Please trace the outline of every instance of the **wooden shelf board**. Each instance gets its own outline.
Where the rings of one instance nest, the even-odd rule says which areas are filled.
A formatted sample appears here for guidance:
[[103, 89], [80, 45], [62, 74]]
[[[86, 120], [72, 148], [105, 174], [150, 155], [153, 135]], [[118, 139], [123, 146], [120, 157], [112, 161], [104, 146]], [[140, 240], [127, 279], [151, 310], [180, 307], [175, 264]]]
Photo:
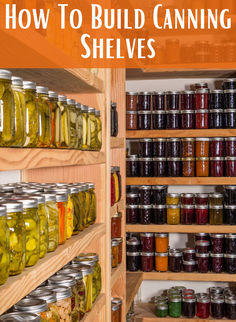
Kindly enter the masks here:
[[125, 146], [125, 139], [123, 138], [115, 137], [111, 137], [110, 141], [110, 145], [111, 149], [115, 149], [124, 148]]
[[225, 137], [236, 136], [236, 129], [209, 129], [207, 130], [148, 130], [126, 131], [126, 138], [128, 139], [149, 138], [163, 138], [180, 137], [178, 138], [185, 137]]
[[139, 178], [126, 178], [126, 185], [215, 185], [235, 185], [236, 183], [236, 177], [141, 177], [143, 178], [137, 177]]
[[96, 321], [102, 309], [105, 305], [106, 301], [106, 297], [103, 293], [99, 295], [92, 307], [92, 310], [84, 316], [84, 318], [80, 321], [87, 322], [92, 322]]
[[117, 212], [125, 210], [124, 209], [124, 200], [121, 200], [113, 206], [111, 208], [111, 212], [110, 210], [111, 216], [111, 217], [115, 215]]
[[119, 266], [118, 264], [118, 267], [112, 269], [111, 274], [111, 289], [112, 289], [119, 277], [123, 274], [125, 270], [124, 268], [124, 264], [122, 262]]
[[143, 274], [142, 272], [138, 272], [134, 274], [129, 272], [127, 272], [126, 275], [126, 313], [127, 313], [134, 299], [143, 280]]
[[226, 225], [166, 225], [168, 224], [162, 225], [153, 225], [155, 224], [147, 225], [141, 225], [137, 224], [135, 225], [126, 225], [126, 232], [148, 232], [152, 233], [157, 232], [181, 233], [236, 233], [236, 226]]
[[9, 278], [5, 285], [0, 287], [0, 314], [4, 313], [7, 310], [14, 304], [33, 290], [48, 278], [54, 274], [70, 261], [81, 252], [86, 251], [86, 248], [92, 244], [97, 242], [98, 239], [105, 234], [105, 224], [96, 224], [86, 229], [78, 235], [74, 236], [63, 245], [60, 245], [55, 252], [49, 253], [34, 266], [30, 268], [26, 268], [20, 275]]
[[31, 169], [36, 168], [59, 167], [73, 165], [88, 165], [105, 163], [105, 152], [80, 151], [76, 150], [50, 149], [42, 149], [4, 148], [0, 148], [0, 171]]

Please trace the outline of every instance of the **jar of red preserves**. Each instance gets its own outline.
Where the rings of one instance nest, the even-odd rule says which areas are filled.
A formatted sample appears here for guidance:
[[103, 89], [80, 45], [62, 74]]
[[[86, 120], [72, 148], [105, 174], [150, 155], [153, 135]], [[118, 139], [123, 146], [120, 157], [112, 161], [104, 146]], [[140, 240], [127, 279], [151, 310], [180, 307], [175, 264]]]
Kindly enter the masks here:
[[215, 254], [219, 253], [219, 254], [223, 253], [224, 249], [224, 235], [222, 234], [212, 234], [210, 235], [211, 241], [211, 252]]
[[211, 269], [213, 273], [222, 273], [223, 271], [223, 264], [224, 254], [216, 253], [218, 254], [211, 253]]
[[144, 138], [146, 139], [140, 139], [139, 142], [139, 148], [140, 154], [139, 152], [140, 157], [152, 157], [152, 139]]
[[166, 148], [167, 142], [165, 138], [156, 138], [158, 139], [153, 139], [153, 157], [161, 158], [165, 158], [167, 155], [167, 146]]
[[126, 205], [126, 223], [129, 224], [137, 224], [139, 221], [139, 205]]
[[186, 225], [192, 225], [194, 222], [194, 205], [181, 205], [181, 224]]
[[156, 185], [158, 186], [152, 186], [152, 204], [159, 205], [164, 205], [166, 201], [167, 190], [167, 186], [160, 186]]
[[196, 261], [183, 261], [183, 268], [184, 272], [191, 272], [189, 273], [196, 271]]
[[150, 111], [151, 109], [151, 102], [152, 94], [154, 93], [148, 92], [140, 92], [138, 95], [138, 110], [141, 111]]
[[180, 112], [181, 118], [181, 129], [194, 129], [195, 127], [195, 111], [193, 110], [184, 110]]
[[161, 111], [157, 110], [159, 111], [152, 111], [152, 128], [158, 130], [162, 130], [166, 129], [166, 113], [165, 111]]
[[200, 297], [198, 298], [197, 299], [197, 314], [196, 312], [197, 317], [201, 319], [205, 319], [209, 318], [210, 312], [210, 298], [206, 297]]
[[151, 177], [153, 173], [152, 170], [153, 172], [153, 158], [139, 158], [140, 177]]
[[167, 159], [165, 158], [153, 158], [153, 173], [155, 177], [166, 177], [167, 173], [166, 169], [167, 167]]
[[168, 138], [167, 141], [167, 157], [172, 158], [179, 158], [181, 154], [181, 140], [178, 138]]
[[225, 204], [228, 205], [236, 205], [236, 186], [225, 186], [224, 189], [224, 194]]
[[173, 130], [176, 129], [180, 129], [180, 111], [174, 110], [173, 112], [172, 110], [167, 112], [167, 129]]
[[205, 233], [198, 233], [196, 234], [195, 235], [195, 242], [198, 240], [206, 240], [210, 241], [210, 237], [209, 234]]
[[165, 96], [164, 92], [159, 91], [157, 92], [153, 92], [152, 97], [152, 105], [153, 111], [164, 111], [165, 109]]
[[181, 94], [181, 110], [195, 110], [195, 104], [194, 95], [194, 91], [189, 91], [185, 90], [187, 91], [182, 91]]
[[154, 253], [152, 252], [142, 252], [141, 255], [141, 267], [142, 271], [147, 272], [151, 272], [153, 270], [154, 266]]
[[138, 93], [136, 92], [127, 92], [126, 95], [126, 110], [129, 111], [137, 111], [138, 99]]
[[198, 193], [200, 194], [196, 194], [195, 197], [195, 204], [198, 205], [208, 205], [209, 201], [209, 196], [208, 194], [204, 194]]
[[166, 94], [166, 104], [167, 110], [179, 110], [180, 104], [180, 92], [176, 91], [167, 91]]
[[179, 251], [175, 249], [171, 249], [169, 252], [169, 271], [174, 272], [181, 272], [182, 268], [182, 252]]
[[223, 90], [213, 90], [212, 92], [211, 90], [210, 97], [210, 108], [213, 109], [223, 109], [224, 105], [224, 103], [223, 98], [224, 100]]
[[210, 157], [224, 157], [224, 138], [217, 137], [219, 138], [212, 138], [210, 141]]
[[142, 252], [147, 252], [149, 253], [154, 252], [154, 234], [152, 233], [140, 233], [141, 245]]
[[208, 219], [208, 205], [196, 205], [195, 209], [196, 223], [200, 225], [204, 225], [208, 224], [209, 220]]
[[139, 160], [138, 155], [131, 155], [126, 158], [126, 171], [127, 177], [138, 177], [139, 175]]
[[139, 204], [139, 194], [135, 193], [127, 193], [126, 196], [126, 201], [127, 205], [135, 205]]
[[212, 129], [221, 129], [223, 128], [224, 118], [223, 119], [224, 114], [223, 109], [214, 109], [210, 110], [209, 111], [209, 128]]
[[209, 253], [210, 247], [210, 242], [206, 240], [199, 240], [195, 242], [196, 250], [198, 254], [200, 254]]
[[134, 237], [130, 238], [130, 239], [126, 241], [127, 248], [127, 252], [139, 252], [140, 250], [140, 241], [135, 237]]
[[166, 205], [157, 204], [152, 206], [153, 207], [152, 212], [153, 210], [153, 224], [159, 225], [166, 224], [167, 222], [167, 218]]
[[208, 110], [196, 110], [195, 113], [195, 128], [198, 129], [208, 129], [209, 125], [208, 124]]
[[183, 138], [181, 141], [181, 147], [182, 157], [185, 158], [194, 158], [195, 156], [195, 139], [193, 138]]
[[224, 157], [213, 157], [211, 158], [210, 159], [210, 170], [211, 168], [210, 175], [213, 177], [223, 177], [224, 175]]
[[197, 269], [199, 273], [207, 273], [209, 270], [209, 253], [200, 253], [202, 254], [196, 253], [197, 261]]
[[147, 224], [151, 224], [152, 222], [152, 206], [150, 205], [141, 205], [139, 206], [140, 216], [140, 224], [144, 225]]
[[168, 176], [171, 177], [180, 177], [181, 175], [181, 158], [167, 158], [167, 162]]
[[122, 214], [123, 213], [119, 212], [115, 214], [114, 214], [112, 218], [111, 219], [111, 238], [117, 238], [121, 237], [121, 226]]
[[182, 158], [182, 173], [183, 177], [194, 177], [195, 175], [195, 158]]
[[197, 89], [195, 93], [195, 106], [196, 110], [208, 110], [209, 106], [208, 104], [209, 102], [209, 93], [208, 89]]
[[231, 129], [235, 129], [236, 127], [236, 109], [226, 109], [224, 110], [225, 116], [225, 121], [224, 119], [225, 124], [225, 128]]
[[227, 157], [225, 158], [226, 162], [226, 176], [229, 177], [236, 177], [236, 157]]
[[185, 248], [183, 251], [183, 255], [184, 261], [195, 261], [196, 259], [196, 252], [194, 248]]
[[184, 193], [182, 194], [181, 195], [181, 204], [184, 205], [194, 205], [194, 194], [188, 193]]
[[226, 152], [226, 156], [231, 157], [236, 157], [236, 137], [227, 137], [229, 138], [225, 138]]
[[139, 190], [140, 202], [141, 205], [151, 205], [152, 201], [152, 186], [142, 185], [144, 186], [139, 186]]

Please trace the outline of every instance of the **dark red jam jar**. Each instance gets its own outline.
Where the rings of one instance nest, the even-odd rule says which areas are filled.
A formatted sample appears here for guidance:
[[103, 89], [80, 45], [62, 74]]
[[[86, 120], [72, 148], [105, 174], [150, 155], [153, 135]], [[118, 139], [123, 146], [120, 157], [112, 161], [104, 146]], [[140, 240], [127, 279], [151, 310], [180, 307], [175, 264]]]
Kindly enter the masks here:
[[206, 240], [210, 241], [210, 237], [209, 234], [205, 233], [196, 233], [195, 236], [195, 242], [198, 240]]
[[224, 107], [224, 99], [223, 90], [213, 90], [210, 94], [210, 109], [223, 109]]
[[153, 92], [152, 99], [152, 105], [153, 111], [164, 111], [165, 109], [165, 96], [164, 92], [158, 91], [160, 92]]
[[230, 254], [236, 254], [236, 234], [226, 234], [225, 237], [225, 242], [224, 240], [225, 246], [225, 253]]
[[210, 235], [211, 241], [211, 252], [215, 254], [222, 254], [224, 251], [224, 235], [222, 234], [212, 234]]
[[236, 319], [236, 300], [235, 296], [231, 296], [233, 297], [229, 297], [225, 299], [225, 316], [227, 319], [234, 320]]
[[196, 300], [195, 296], [191, 296], [187, 297], [184, 297], [182, 301], [182, 313], [183, 317], [190, 318], [194, 318], [196, 314]]
[[153, 159], [151, 158], [139, 158], [140, 177], [151, 177], [153, 174]]
[[153, 139], [153, 157], [155, 157], [160, 158], [158, 157], [165, 158], [167, 155], [167, 149], [166, 145], [167, 145], [166, 139], [162, 138], [156, 138], [158, 139]]
[[128, 252], [139, 252], [140, 250], [140, 243], [139, 239], [135, 238], [137, 237], [133, 237], [128, 240], [126, 242], [127, 247], [126, 247]]
[[152, 203], [152, 186], [148, 186], [142, 185], [144, 186], [139, 186], [139, 190], [140, 202], [141, 205], [151, 205]]
[[185, 297], [187, 297], [195, 295], [195, 291], [192, 289], [184, 289], [182, 292], [182, 296]]
[[138, 97], [138, 93], [136, 92], [126, 92], [126, 110], [129, 111], [137, 111]]
[[208, 224], [208, 205], [196, 205], [195, 209], [195, 213], [196, 223], [200, 225], [204, 225]]
[[185, 158], [191, 157], [191, 158], [195, 157], [195, 139], [193, 138], [185, 138], [181, 139], [181, 155], [184, 159]]
[[138, 96], [138, 110], [141, 111], [150, 111], [151, 109], [151, 103], [152, 93], [150, 92], [140, 92]]
[[181, 205], [181, 224], [186, 225], [192, 225], [194, 222], [194, 205]]
[[211, 269], [213, 273], [222, 273], [224, 269], [223, 263], [224, 261], [224, 254], [219, 254], [221, 253], [215, 254], [211, 253]]
[[230, 78], [228, 79], [224, 79], [223, 84], [223, 88], [224, 90], [231, 89], [236, 89], [236, 79], [234, 78]]
[[225, 208], [224, 213], [224, 224], [229, 225], [236, 225], [236, 205], [225, 205], [224, 208]]
[[166, 129], [166, 112], [164, 111], [152, 111], [152, 128], [155, 130], [162, 130]]
[[139, 175], [139, 159], [137, 155], [132, 155], [126, 158], [126, 169], [127, 177], [138, 177]]
[[185, 248], [183, 251], [183, 257], [184, 261], [188, 261], [187, 262], [191, 261], [195, 261], [196, 259], [196, 252], [194, 248]]
[[154, 252], [154, 234], [152, 233], [140, 233], [141, 247], [142, 252], [146, 252], [151, 253], [149, 252]]
[[195, 104], [194, 95], [194, 91], [182, 91], [181, 94], [181, 109], [182, 111], [187, 110], [195, 110]]
[[183, 110], [185, 111], [181, 111], [181, 129], [194, 129], [195, 127], [195, 111], [193, 110]]
[[210, 143], [210, 157], [223, 157], [225, 156], [224, 147], [224, 138], [211, 138]]
[[148, 157], [152, 157], [152, 139], [140, 139], [139, 142], [139, 153], [140, 157], [144, 157], [142, 158]]
[[145, 272], [151, 272], [153, 270], [154, 266], [154, 253], [150, 252], [142, 252], [141, 255], [141, 270]]
[[182, 158], [182, 176], [185, 177], [194, 177], [195, 175], [195, 160], [197, 159], [193, 158]]
[[224, 93], [224, 97], [225, 107], [228, 109], [236, 109], [236, 90], [228, 89], [230, 90], [225, 90]]
[[236, 186], [225, 186], [224, 189], [224, 198], [225, 204], [230, 205], [236, 205]]
[[225, 138], [226, 155], [226, 156], [231, 157], [236, 157], [236, 137], [227, 137], [229, 138]]
[[183, 271], [186, 272], [191, 272], [189, 273], [194, 272], [196, 271], [196, 261], [183, 261]]
[[169, 251], [169, 255], [168, 259], [169, 265], [169, 271], [174, 272], [181, 272], [182, 270], [182, 254], [181, 252], [174, 249], [173, 249]]
[[182, 194], [181, 195], [181, 204], [184, 205], [194, 205], [194, 194], [188, 193], [184, 193]]
[[197, 261], [197, 269], [199, 273], [207, 273], [209, 270], [209, 253], [200, 253], [202, 254], [196, 253]]
[[126, 223], [129, 224], [137, 224], [139, 221], [139, 205], [126, 205]]
[[180, 129], [180, 111], [175, 110], [173, 111], [168, 111], [167, 114], [167, 129], [173, 130], [176, 129]]
[[208, 129], [208, 110], [196, 110], [195, 113], [195, 128], [198, 129]]
[[206, 89], [197, 89], [195, 93], [195, 106], [196, 110], [208, 110], [209, 106], [208, 104], [209, 102], [209, 91]]
[[152, 206], [150, 205], [141, 205], [139, 206], [140, 216], [140, 224], [146, 225], [147, 224], [151, 224], [152, 222]]
[[180, 106], [180, 92], [176, 91], [167, 91], [166, 94], [166, 104], [167, 110], [179, 110]]
[[224, 175], [224, 157], [214, 157], [210, 158], [210, 175], [213, 177], [223, 177]]
[[162, 205], [159, 204], [151, 206], [153, 207], [153, 224], [159, 225], [166, 224], [167, 222], [167, 216], [166, 209], [166, 205]]
[[139, 111], [138, 114], [138, 129], [141, 130], [150, 130], [151, 128], [151, 111]]
[[139, 194], [135, 193], [127, 193], [126, 196], [126, 201], [127, 205], [138, 205], [139, 203]]
[[152, 204], [159, 205], [164, 205], [166, 202], [167, 188], [168, 190], [167, 186], [152, 186]]
[[213, 110], [209, 110], [209, 128], [212, 129], [222, 129], [224, 124], [224, 114], [222, 109], [217, 109]]
[[126, 129], [129, 130], [137, 130], [138, 128], [138, 112], [136, 111], [126, 111]]
[[120, 238], [121, 236], [121, 226], [122, 214], [121, 212], [117, 212], [116, 215], [115, 213], [111, 219], [111, 236], [112, 240], [114, 238]]
[[224, 264], [225, 270], [225, 272], [231, 274], [236, 274], [236, 254], [224, 254], [225, 266]]
[[209, 318], [210, 314], [210, 298], [206, 297], [201, 297], [197, 298], [197, 311], [196, 315], [201, 319], [205, 319]]
[[171, 138], [167, 139], [167, 157], [172, 158], [179, 158], [181, 155], [181, 140], [177, 138]]
[[198, 205], [208, 205], [209, 201], [209, 197], [208, 194], [196, 194], [195, 197], [195, 204]]
[[138, 252], [127, 252], [126, 260], [127, 264], [127, 270], [130, 271], [138, 271], [141, 267], [141, 262], [140, 253]]
[[226, 176], [229, 177], [235, 177], [236, 175], [236, 157], [227, 157], [225, 158], [226, 162]]
[[195, 242], [196, 250], [196, 251], [198, 254], [202, 254], [209, 253], [210, 247], [210, 242], [205, 240], [199, 240]]
[[180, 177], [181, 175], [181, 158], [167, 158], [167, 162], [168, 176], [171, 177]]
[[225, 116], [225, 128], [231, 129], [235, 129], [236, 127], [236, 109], [226, 109], [224, 110]]
[[167, 159], [165, 158], [153, 158], [153, 175], [156, 177], [166, 177], [167, 173], [166, 169], [167, 167]]

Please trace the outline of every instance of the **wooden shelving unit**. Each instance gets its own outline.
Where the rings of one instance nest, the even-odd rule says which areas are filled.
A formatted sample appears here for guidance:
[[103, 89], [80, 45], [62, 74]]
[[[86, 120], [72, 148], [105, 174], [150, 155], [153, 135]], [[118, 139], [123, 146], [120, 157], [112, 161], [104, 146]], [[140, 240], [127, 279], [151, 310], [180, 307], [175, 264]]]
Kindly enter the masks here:
[[131, 306], [135, 296], [143, 280], [143, 272], [138, 272], [134, 274], [129, 272], [127, 272], [126, 275], [126, 294], [127, 298], [126, 303], [126, 314]]
[[119, 138], [113, 137], [111, 137], [111, 149], [117, 149], [121, 148], [120, 149], [125, 147], [125, 139], [123, 138], [117, 137]]
[[236, 183], [236, 176], [235, 178], [231, 177], [181, 177], [141, 177], [143, 178], [137, 177], [139, 178], [127, 178], [126, 180], [126, 184], [129, 185], [235, 185]]

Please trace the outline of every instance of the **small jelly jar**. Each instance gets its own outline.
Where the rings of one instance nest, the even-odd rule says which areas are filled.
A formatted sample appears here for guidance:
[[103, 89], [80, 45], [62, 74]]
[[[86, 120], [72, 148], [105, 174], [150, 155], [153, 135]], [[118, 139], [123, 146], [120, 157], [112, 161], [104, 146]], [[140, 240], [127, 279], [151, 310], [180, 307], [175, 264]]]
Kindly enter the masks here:
[[152, 206], [150, 205], [141, 205], [139, 206], [140, 216], [140, 224], [146, 225], [147, 224], [151, 224], [152, 222]]
[[166, 203], [167, 187], [168, 186], [152, 186], [152, 203], [156, 205], [162, 205]]
[[174, 250], [170, 250], [169, 253], [169, 271], [174, 272], [181, 272], [182, 268], [182, 253], [178, 251]]
[[224, 91], [224, 97], [225, 107], [229, 109], [236, 109], [236, 90], [234, 89], [228, 89]]
[[180, 106], [180, 92], [176, 91], [168, 91], [164, 94], [166, 94], [166, 106], [167, 110], [179, 110]]
[[139, 239], [135, 238], [137, 237], [134, 237], [130, 238], [130, 239], [126, 241], [126, 246], [128, 247], [126, 247], [128, 252], [139, 252], [140, 250], [140, 243]]
[[210, 235], [211, 241], [211, 252], [215, 254], [222, 254], [224, 251], [224, 235], [222, 234], [212, 234]]
[[182, 148], [181, 149], [182, 153], [182, 157], [185, 158], [191, 158], [195, 157], [195, 139], [193, 138], [183, 138], [181, 141]]
[[224, 198], [225, 204], [230, 205], [236, 205], [236, 186], [225, 186], [224, 189]]
[[209, 253], [210, 247], [210, 242], [206, 240], [199, 240], [195, 242], [196, 250], [197, 253], [200, 254]]
[[209, 211], [210, 225], [222, 225], [223, 223], [223, 206], [221, 205], [214, 205], [210, 206]]
[[151, 111], [139, 111], [138, 114], [138, 129], [141, 130], [150, 130], [151, 128]]
[[236, 137], [227, 137], [229, 138], [225, 138], [225, 144], [226, 152], [226, 156], [231, 157], [236, 157]]
[[145, 272], [151, 272], [153, 270], [154, 266], [154, 253], [152, 252], [142, 252], [141, 255], [141, 270]]
[[[223, 319], [225, 315], [225, 301], [223, 296], [219, 296], [211, 298], [211, 314], [212, 318], [217, 319]], [[236, 315], [235, 316], [236, 318]]]
[[176, 129], [180, 129], [180, 111], [168, 111], [167, 114], [167, 129], [173, 130]]
[[126, 171], [127, 177], [138, 177], [139, 175], [139, 159], [137, 155], [132, 155], [126, 158]]
[[196, 205], [195, 209], [195, 213], [196, 223], [200, 225], [204, 225], [208, 224], [208, 205]]
[[151, 158], [139, 158], [140, 175], [140, 177], [151, 177], [153, 174], [152, 170], [153, 166], [153, 159]]
[[226, 176], [229, 177], [235, 177], [236, 175], [236, 157], [227, 157], [225, 158], [226, 162]]
[[223, 90], [213, 90], [212, 92], [211, 90], [210, 97], [210, 108], [213, 109], [222, 109], [224, 106], [224, 99]]
[[209, 318], [210, 314], [210, 298], [206, 297], [201, 297], [197, 298], [197, 311], [196, 315], [201, 319], [205, 319]]
[[193, 296], [189, 297], [183, 298], [182, 307], [182, 315], [185, 317], [190, 318], [194, 318], [196, 314], [196, 308], [195, 310], [196, 302], [196, 298]]
[[195, 128], [198, 129], [208, 129], [209, 125], [207, 124], [209, 123], [208, 120], [208, 110], [196, 110], [195, 113]]
[[130, 271], [138, 271], [141, 267], [141, 262], [140, 253], [138, 252], [127, 252], [126, 260], [127, 264], [127, 270]]
[[129, 111], [137, 111], [138, 99], [138, 93], [136, 92], [126, 92], [126, 110]]
[[156, 271], [165, 272], [168, 270], [168, 253], [155, 253], [155, 269]]
[[180, 112], [181, 118], [181, 129], [194, 129], [195, 127], [195, 111], [193, 110], [185, 110]]
[[159, 91], [157, 92], [153, 92], [152, 97], [152, 107], [153, 111], [164, 111], [165, 109], [165, 96], [164, 92]]
[[143, 186], [139, 186], [138, 191], [139, 189], [140, 203], [142, 205], [151, 205], [152, 203], [152, 186], [148, 186], [144, 185]]
[[194, 272], [196, 271], [196, 261], [183, 261], [183, 271], [186, 272], [191, 272], [189, 273]]
[[195, 175], [195, 158], [182, 158], [182, 173], [183, 177], [194, 177]]
[[186, 225], [192, 225], [194, 222], [194, 205], [181, 205], [181, 224]]
[[213, 177], [223, 177], [224, 175], [224, 157], [214, 157], [210, 158], [210, 175]]
[[236, 205], [225, 205], [224, 208], [225, 208], [224, 213], [224, 224], [229, 225], [236, 225]]
[[177, 138], [171, 138], [167, 139], [167, 157], [172, 158], [179, 158], [181, 154], [181, 140]]
[[213, 273], [222, 273], [223, 271], [223, 260], [224, 254], [219, 254], [221, 253], [215, 254], [211, 253], [211, 269]]
[[153, 139], [153, 157], [157, 158], [162, 157], [160, 158], [165, 158], [167, 154], [167, 143], [166, 139], [162, 138], [155, 138], [157, 139]]
[[227, 319], [234, 320], [236, 319], [236, 298], [234, 297], [230, 297], [225, 299], [225, 316]]
[[139, 145], [140, 157], [144, 157], [142, 158], [148, 157], [152, 157], [152, 139], [140, 139], [139, 141]]
[[155, 130], [162, 130], [166, 129], [166, 112], [164, 111], [152, 111], [152, 128]]
[[167, 193], [166, 198], [166, 204], [169, 205], [178, 205], [180, 202], [180, 194], [176, 193]]
[[208, 177], [209, 175], [209, 158], [205, 157], [201, 157], [203, 158], [196, 158], [196, 176], [199, 177]]
[[181, 109], [182, 111], [187, 110], [195, 110], [195, 104], [194, 95], [194, 91], [182, 91], [181, 94]]
[[168, 250], [169, 241], [169, 237], [168, 233], [155, 233], [155, 249], [157, 253], [166, 253]]
[[184, 193], [182, 194], [181, 195], [181, 204], [184, 205], [194, 205], [194, 194], [188, 193]]
[[165, 158], [153, 158], [153, 172], [155, 177], [166, 177], [167, 173], [167, 159]]
[[210, 206], [217, 205], [223, 205], [223, 201], [224, 199], [223, 194], [219, 193], [213, 193], [209, 194], [209, 204]]
[[231, 274], [236, 274], [236, 254], [224, 254], [225, 262], [225, 266], [224, 264], [225, 270], [225, 272]]
[[228, 79], [224, 79], [223, 84], [223, 88], [224, 90], [231, 89], [236, 89], [236, 79], [234, 78], [230, 78]]
[[111, 221], [111, 238], [117, 238], [121, 237], [121, 227], [122, 213], [120, 212], [118, 212], [112, 216]]
[[182, 301], [181, 296], [171, 296], [169, 299], [169, 313], [170, 317], [177, 318], [181, 316], [182, 312]]
[[126, 196], [126, 201], [127, 205], [135, 205], [139, 204], [139, 194], [135, 193], [127, 193]]
[[126, 129], [129, 130], [137, 130], [138, 128], [138, 113], [135, 111], [126, 111]]
[[195, 236], [195, 242], [198, 240], [209, 240], [210, 242], [210, 238], [209, 234], [205, 233], [196, 233]]
[[199, 193], [201, 194], [196, 194], [195, 197], [195, 204], [198, 205], [208, 205], [209, 201], [209, 197], [208, 194], [203, 194]]
[[183, 255], [184, 261], [195, 261], [196, 259], [196, 252], [194, 248], [185, 248], [183, 251]]
[[180, 177], [181, 175], [181, 158], [167, 158], [167, 168], [168, 176], [171, 177]]
[[167, 222], [166, 205], [162, 205], [158, 204], [159, 205], [155, 205], [151, 206], [154, 208], [152, 210], [153, 214], [153, 224], [160, 225], [166, 224]]
[[178, 205], [168, 205], [167, 208], [167, 224], [172, 225], [176, 225], [180, 224], [180, 206]]
[[209, 110], [209, 128], [212, 129], [221, 129], [223, 128], [224, 120], [224, 113], [222, 109], [218, 109], [212, 110], [213, 109]]
[[220, 138], [212, 138], [210, 141], [210, 157], [224, 157], [224, 138], [218, 137]]
[[129, 224], [137, 224], [139, 221], [139, 205], [126, 205], [126, 223]]
[[208, 138], [196, 138], [196, 157], [199, 158], [205, 157], [209, 157], [210, 145], [210, 139]]
[[225, 128], [231, 129], [235, 129], [236, 127], [236, 109], [226, 109], [224, 110], [225, 116]]
[[236, 234], [227, 234], [226, 233], [224, 242], [225, 244], [225, 253], [230, 254], [236, 254]]
[[159, 304], [157, 302], [155, 310], [155, 314], [157, 317], [161, 317], [161, 318], [169, 316], [168, 315], [168, 305], [163, 303]]
[[203, 254], [196, 253], [197, 263], [197, 269], [199, 273], [207, 273], [209, 270], [209, 253], [201, 253]]
[[151, 109], [151, 103], [152, 93], [150, 92], [140, 92], [138, 95], [138, 110], [141, 111], [150, 111]]
[[141, 247], [142, 252], [154, 252], [154, 234], [152, 233], [140, 233]]
[[209, 102], [209, 93], [208, 89], [197, 89], [195, 93], [195, 109], [198, 110], [208, 110], [209, 106], [208, 104]]

